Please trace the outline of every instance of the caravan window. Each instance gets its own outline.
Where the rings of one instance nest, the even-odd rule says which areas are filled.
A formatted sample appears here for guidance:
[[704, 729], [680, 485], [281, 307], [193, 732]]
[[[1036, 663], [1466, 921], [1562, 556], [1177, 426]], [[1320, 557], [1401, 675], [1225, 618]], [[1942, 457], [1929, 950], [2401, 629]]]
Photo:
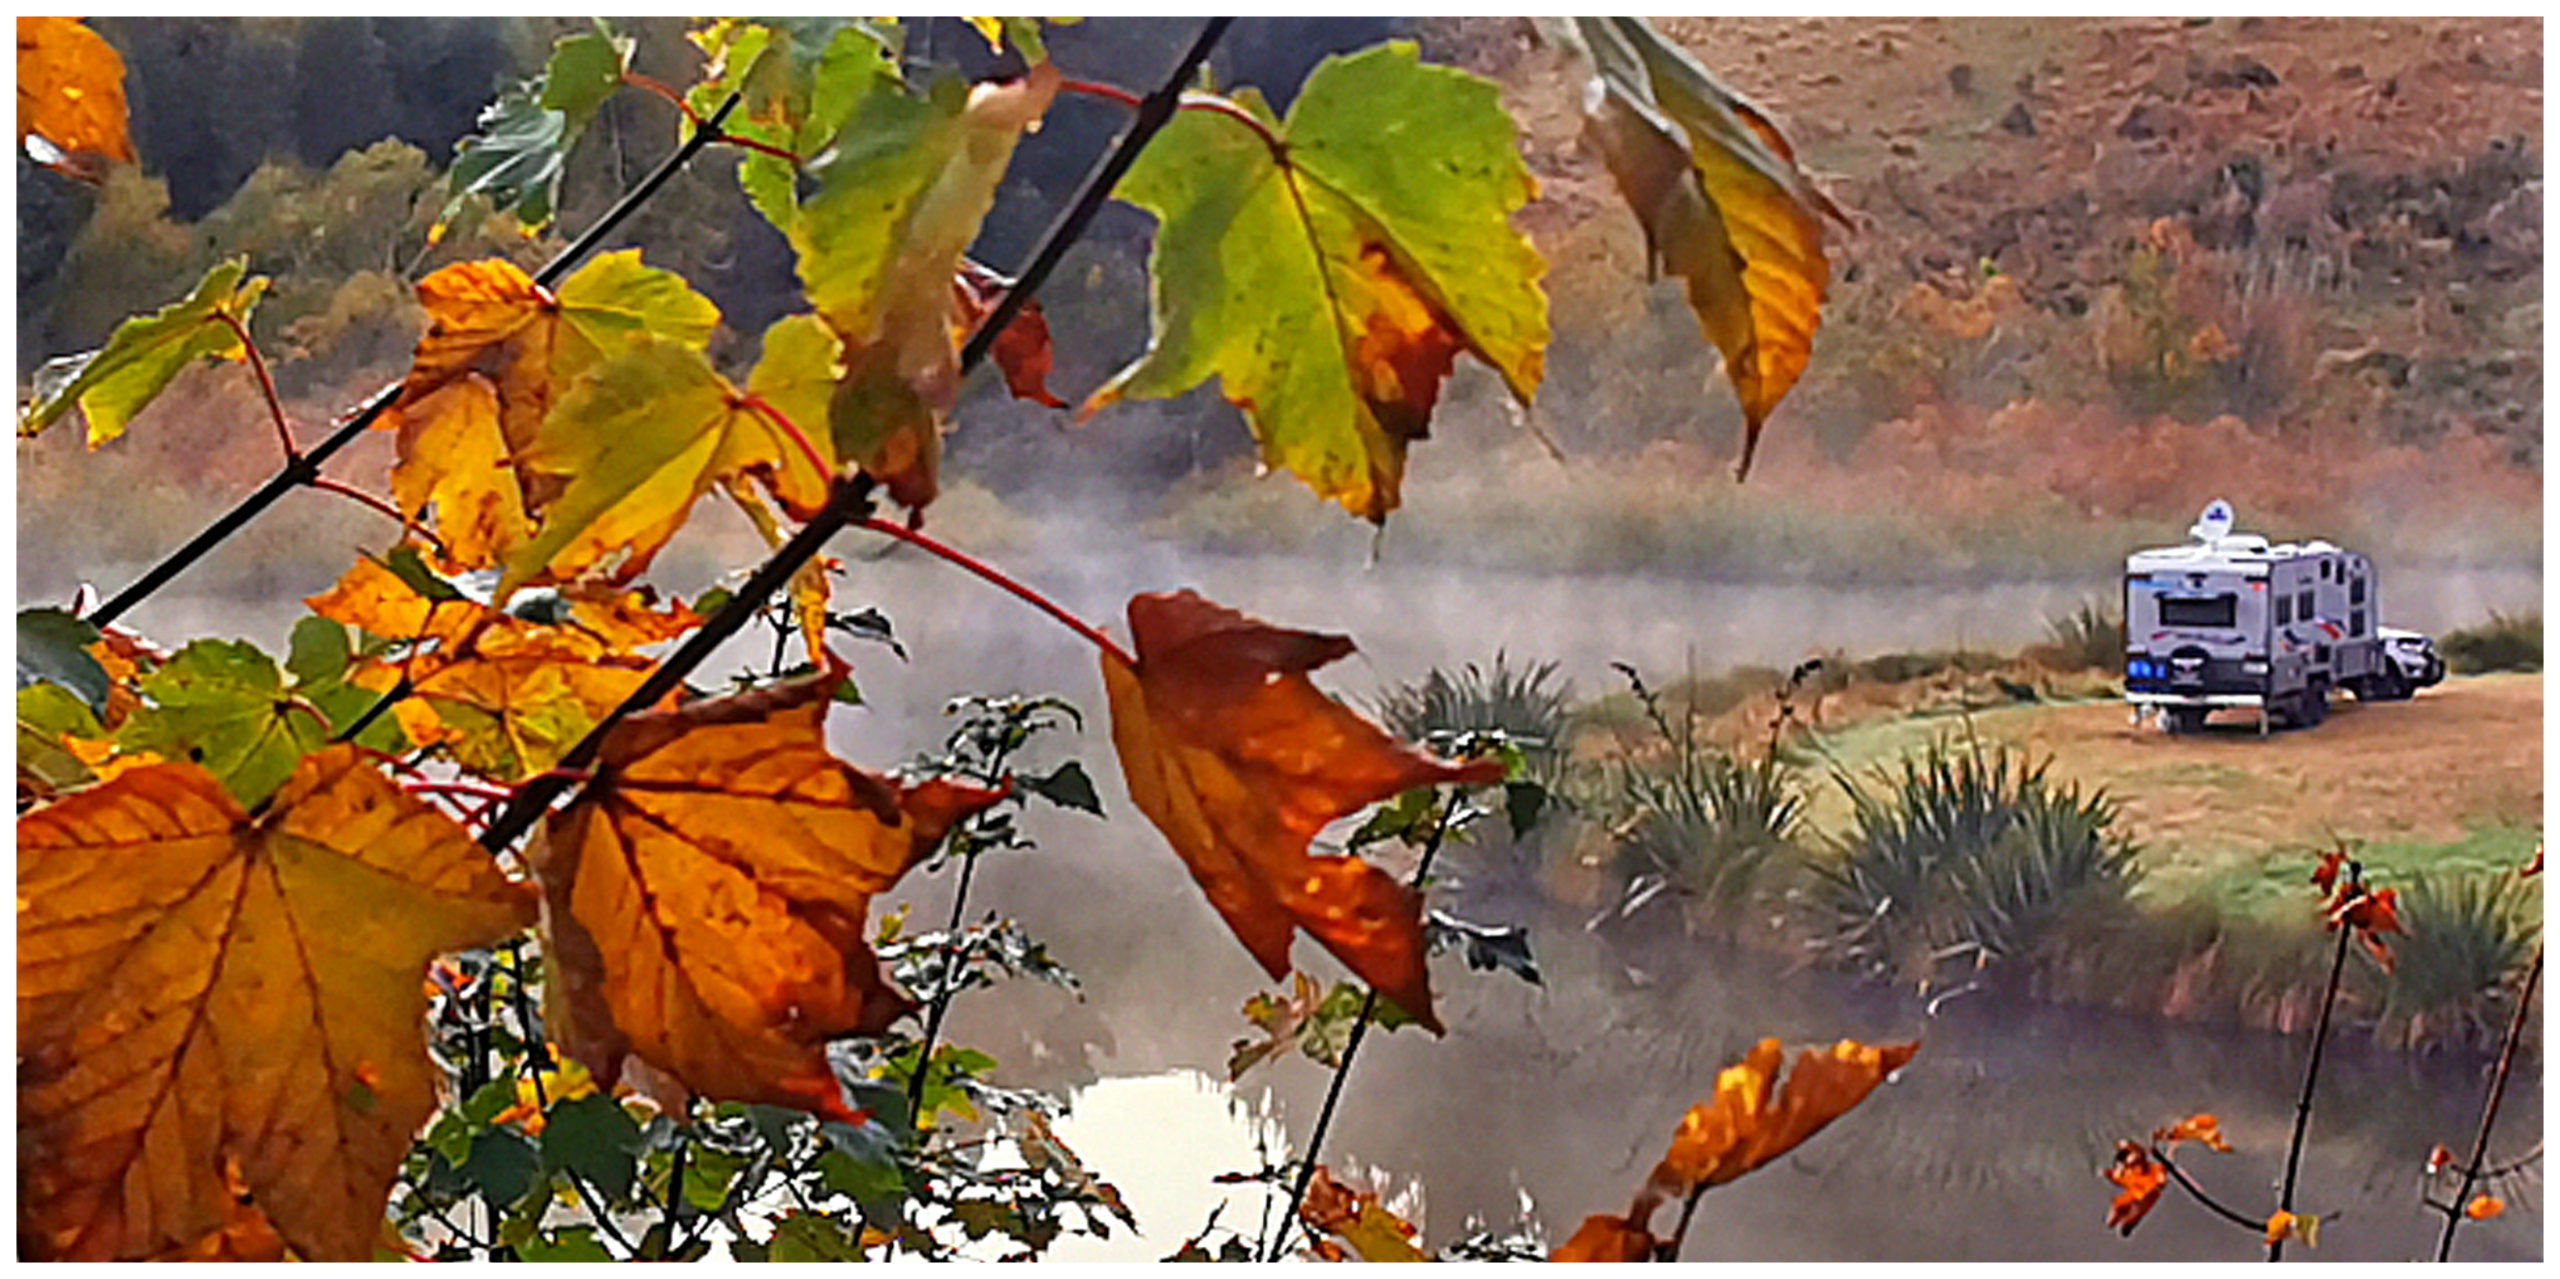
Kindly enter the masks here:
[[2162, 596], [2159, 600], [2161, 625], [2175, 627], [2229, 628], [2236, 624], [2236, 595], [2226, 594], [2200, 598], [2181, 598]]
[[2350, 580], [2350, 604], [2361, 605], [2366, 601], [2366, 581], [2363, 577], [2359, 576]]
[[2279, 626], [2287, 625], [2293, 620], [2292, 605], [2292, 598], [2288, 596], [2277, 596], [2274, 623]]

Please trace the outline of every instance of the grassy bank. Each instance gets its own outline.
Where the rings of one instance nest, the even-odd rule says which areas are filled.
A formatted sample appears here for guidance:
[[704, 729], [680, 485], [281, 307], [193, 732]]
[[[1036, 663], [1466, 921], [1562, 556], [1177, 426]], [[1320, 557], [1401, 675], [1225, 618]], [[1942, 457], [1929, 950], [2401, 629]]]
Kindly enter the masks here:
[[[2538, 675], [2459, 676], [2405, 704], [2345, 705], [2326, 726], [2259, 738], [2254, 725], [2232, 724], [2189, 738], [2133, 729], [2104, 671], [2058, 669], [2071, 646], [2058, 641], [2027, 655], [1900, 654], [1806, 672], [1790, 692], [1785, 673], [1749, 667], [1581, 700], [1553, 728], [1572, 744], [1562, 780], [1575, 814], [1546, 839], [1545, 890], [1592, 911], [1603, 927], [1668, 928], [1841, 964], [1881, 980], [1936, 989], [1974, 981], [2054, 1000], [2286, 1031], [2308, 1028], [2332, 952], [2309, 873], [2322, 852], [2343, 846], [2363, 862], [2372, 883], [2400, 891], [2404, 926], [2390, 970], [2355, 953], [2341, 1014], [2386, 1043], [2434, 1049], [2490, 1043], [2542, 924], [2538, 883], [2516, 877], [2540, 837], [2541, 685]], [[1768, 757], [1772, 723], [1784, 720], [1780, 751]]]

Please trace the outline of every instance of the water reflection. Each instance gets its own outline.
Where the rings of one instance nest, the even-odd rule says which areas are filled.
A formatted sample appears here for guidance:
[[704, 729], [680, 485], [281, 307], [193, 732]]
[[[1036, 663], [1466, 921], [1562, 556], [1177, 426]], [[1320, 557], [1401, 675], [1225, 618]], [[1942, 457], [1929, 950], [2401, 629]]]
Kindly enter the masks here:
[[1219, 1185], [1213, 1179], [1223, 1173], [1255, 1170], [1286, 1147], [1286, 1135], [1279, 1123], [1260, 1118], [1222, 1082], [1196, 1071], [1180, 1070], [1159, 1074], [1105, 1079], [1075, 1090], [1070, 1099], [1070, 1113], [1054, 1127], [1059, 1137], [1092, 1168], [1105, 1169], [1140, 1223], [1144, 1236], [1116, 1233], [1110, 1240], [1063, 1236], [1046, 1259], [1058, 1261], [1154, 1261], [1169, 1255], [1217, 1213], [1219, 1224], [1251, 1239], [1268, 1213], [1278, 1211], [1261, 1185]]
[[[2226, 1203], [2271, 1210], [2306, 1040], [1977, 997], [1948, 1001], [1932, 1019], [1917, 999], [1667, 937], [1603, 939], [1553, 916], [1536, 922], [1546, 990], [1447, 964], [1438, 975], [1451, 1035], [1438, 1043], [1410, 1032], [1370, 1038], [1326, 1146], [1329, 1166], [1378, 1167], [1396, 1184], [1419, 1183], [1426, 1240], [1444, 1244], [1469, 1216], [1506, 1224], [1526, 1198], [1558, 1239], [1587, 1213], [1621, 1211], [1688, 1106], [1704, 1096], [1716, 1071], [1764, 1033], [1794, 1041], [1923, 1038], [1921, 1056], [1859, 1109], [1773, 1167], [1707, 1195], [1690, 1236], [1686, 1260], [2253, 1260], [2257, 1245], [2173, 1192], [2131, 1240], [2102, 1228], [2110, 1188], [2097, 1175], [2117, 1140], [2201, 1109], [2216, 1112], [2236, 1152], [2184, 1161]], [[976, 996], [955, 1013], [956, 1033], [1013, 1060], [1045, 1059], [1043, 1086], [1075, 1089], [1079, 1114], [1067, 1140], [1132, 1198], [1151, 1237], [1076, 1256], [1163, 1257], [1200, 1226], [1219, 1189], [1199, 1184], [1218, 1171], [1256, 1167], [1251, 1122], [1205, 1087], [1242, 1023], [1233, 1010], [1260, 974], [1232, 972], [1215, 921], [1168, 901], [1148, 910], [1144, 950], [1086, 949], [1085, 937], [1061, 938], [1059, 953], [1083, 964], [1093, 997], [1073, 1014], [1110, 1030], [1110, 1045], [1079, 1054], [1056, 1043], [1061, 997], [1028, 991]], [[2431, 1255], [2437, 1218], [2418, 1207], [2420, 1172], [2430, 1147], [2467, 1141], [2485, 1078], [2481, 1062], [2411, 1059], [2344, 1036], [2332, 1040], [2305, 1158], [2298, 1207], [2326, 1218], [2317, 1260], [2389, 1260]], [[1322, 1097], [1324, 1071], [1292, 1058], [1247, 1080], [1292, 1135], [1304, 1137]], [[2539, 1202], [2462, 1235], [2466, 1260], [2521, 1260], [2539, 1257]], [[1038, 931], [1039, 903], [1074, 902], [1082, 877], [1055, 863], [1009, 867], [1007, 903]], [[2513, 1085], [2497, 1149], [2514, 1154], [2541, 1131], [2538, 1063]], [[1249, 1188], [1223, 1222], [1250, 1230], [1261, 1201]]]

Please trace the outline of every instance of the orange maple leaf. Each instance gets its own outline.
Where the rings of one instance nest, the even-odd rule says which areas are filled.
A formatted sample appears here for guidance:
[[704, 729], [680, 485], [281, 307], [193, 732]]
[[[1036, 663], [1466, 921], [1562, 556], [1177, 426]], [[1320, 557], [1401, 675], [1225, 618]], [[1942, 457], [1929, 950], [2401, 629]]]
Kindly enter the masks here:
[[405, 676], [413, 693], [391, 711], [411, 741], [447, 747], [456, 763], [484, 776], [510, 783], [545, 770], [644, 682], [651, 663], [622, 651], [679, 634], [700, 621], [681, 603], [656, 611], [643, 593], [581, 588], [561, 599], [568, 620], [557, 625], [528, 621], [467, 600], [428, 600], [381, 563], [361, 558], [330, 591], [305, 599], [315, 613], [377, 636], [413, 640], [412, 648], [401, 656], [364, 659], [353, 667], [349, 678], [360, 687], [386, 692]]
[[549, 1023], [557, 1040], [608, 1088], [621, 1076], [626, 1051], [708, 1098], [784, 1104], [848, 1119], [823, 1050], [830, 1038], [876, 1034], [915, 1005], [889, 985], [864, 937], [867, 903], [929, 854], [955, 821], [999, 799], [1002, 793], [939, 779], [910, 787], [845, 764], [826, 751], [823, 722], [839, 673], [630, 717], [611, 729], [599, 753], [596, 778], [567, 810], [553, 817], [532, 856], [546, 893]]
[[1649, 1224], [1661, 1198], [1649, 1191], [1639, 1196], [1628, 1215], [1621, 1216], [1598, 1214], [1587, 1216], [1572, 1236], [1550, 1253], [1549, 1261], [1558, 1263], [1581, 1262], [1608, 1263], [1651, 1262], [1660, 1243], [1650, 1232]]
[[2185, 1140], [2194, 1140], [2217, 1152], [2230, 1153], [2231, 1147], [2219, 1132], [2217, 1117], [2210, 1113], [2199, 1113], [2153, 1131], [2153, 1141], [2169, 1145]]
[[443, 644], [457, 643], [495, 612], [469, 599], [429, 600], [378, 560], [360, 557], [329, 590], [303, 600], [314, 613], [378, 637], [422, 644], [430, 640]]
[[1796, 1147], [1863, 1100], [1883, 1078], [1909, 1061], [1920, 1047], [1917, 1041], [1896, 1045], [1869, 1046], [1843, 1039], [1826, 1051], [1807, 1048], [1798, 1055], [1782, 1086], [1777, 1080], [1784, 1053], [1777, 1038], [1762, 1039], [1741, 1062], [1718, 1073], [1713, 1099], [1688, 1110], [1654, 1179], [1684, 1194], [1732, 1181]]
[[103, 178], [100, 158], [132, 163], [136, 158], [129, 139], [126, 101], [123, 88], [126, 67], [114, 48], [75, 17], [18, 17], [17, 126], [21, 145], [33, 134], [52, 147], [52, 154], [37, 154], [38, 161], [56, 170], [93, 183]]
[[2537, 875], [2542, 872], [2544, 846], [2542, 841], [2538, 840], [2532, 859], [2520, 871], [2518, 876], [2527, 878]]
[[1276, 628], [1186, 592], [1135, 596], [1127, 610], [1139, 662], [1133, 668], [1108, 652], [1101, 659], [1115, 742], [1133, 802], [1166, 837], [1232, 931], [1275, 981], [1287, 975], [1294, 931], [1302, 928], [1366, 982], [1437, 1034], [1443, 1030], [1432, 1010], [1418, 893], [1354, 856], [1311, 856], [1308, 845], [1324, 826], [1365, 806], [1423, 785], [1499, 782], [1505, 767], [1494, 759], [1451, 764], [1413, 749], [1317, 689], [1305, 674], [1354, 650], [1346, 637]]
[[314, 1261], [369, 1258], [393, 1177], [437, 1098], [423, 1038], [420, 977], [433, 955], [497, 941], [534, 920], [533, 890], [511, 881], [455, 823], [378, 775], [355, 747], [337, 745], [308, 757], [254, 819], [201, 767], [180, 761], [140, 768], [21, 818], [19, 829], [19, 1116], [22, 1248], [35, 1257], [130, 1260], [202, 1248], [257, 1253], [260, 1227], [241, 1216], [243, 1190], [293, 1251]]
[[577, 583], [563, 589], [562, 595], [569, 611], [569, 624], [597, 638], [610, 651], [627, 653], [646, 646], [670, 641], [700, 626], [704, 619], [682, 600], [673, 600], [661, 605], [650, 588], [627, 590], [589, 583]]
[[2325, 897], [2333, 894], [2338, 877], [2348, 858], [2343, 848], [2320, 855], [2320, 859], [2311, 876], [2312, 881], [2319, 892]]
[[2503, 1200], [2495, 1196], [2482, 1194], [2474, 1197], [2464, 1208], [2464, 1216], [2475, 1221], [2484, 1221], [2492, 1219], [2502, 1214], [2506, 1206]]
[[1333, 1234], [1366, 1262], [1409, 1262], [1430, 1260], [1413, 1242], [1417, 1229], [1382, 1206], [1376, 1193], [1354, 1190], [1335, 1181], [1328, 1170], [1320, 1165], [1314, 1169], [1308, 1190], [1298, 1212], [1302, 1220], [1316, 1231]]
[[2120, 1188], [2111, 1204], [2106, 1224], [2128, 1237], [2156, 1204], [2168, 1180], [2166, 1172], [2141, 1145], [2131, 1141], [2119, 1141], [2115, 1162], [2104, 1171], [2105, 1178]]
[[[1053, 365], [1051, 338], [1042, 308], [1036, 299], [1025, 304], [989, 349], [1013, 397], [1053, 408], [1065, 408], [1067, 403], [1053, 394], [1045, 384]], [[953, 325], [957, 339], [963, 341], [983, 321], [1014, 282], [975, 261], [964, 257], [953, 283]]]
[[2264, 1235], [2265, 1242], [2271, 1246], [2289, 1239], [2298, 1241], [2308, 1248], [2316, 1248], [2321, 1220], [2317, 1215], [2278, 1210], [2267, 1218]]
[[2367, 890], [2358, 885], [2342, 888], [2341, 897], [2328, 912], [2327, 925], [2331, 930], [2343, 925], [2352, 929], [2356, 940], [2368, 950], [2386, 973], [2394, 968], [2394, 956], [2378, 934], [2385, 932], [2403, 933], [2396, 911], [2396, 889]]

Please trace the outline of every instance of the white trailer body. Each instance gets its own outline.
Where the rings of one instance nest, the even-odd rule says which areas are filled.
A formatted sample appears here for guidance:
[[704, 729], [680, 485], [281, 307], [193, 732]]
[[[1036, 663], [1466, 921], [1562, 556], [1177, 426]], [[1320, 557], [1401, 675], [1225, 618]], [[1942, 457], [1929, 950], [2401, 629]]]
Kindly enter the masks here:
[[2322, 541], [2270, 544], [2264, 537], [2231, 531], [2229, 505], [2217, 501], [2198, 522], [2185, 546], [2138, 551], [2127, 559], [2124, 586], [2126, 694], [2138, 721], [2145, 712], [2159, 713], [2174, 731], [2195, 731], [2215, 708], [2254, 708], [2263, 730], [2274, 714], [2306, 727], [2324, 720], [2332, 692], [2352, 689], [2360, 698], [2406, 696], [2405, 682], [2382, 648], [2378, 584], [2369, 559]]

